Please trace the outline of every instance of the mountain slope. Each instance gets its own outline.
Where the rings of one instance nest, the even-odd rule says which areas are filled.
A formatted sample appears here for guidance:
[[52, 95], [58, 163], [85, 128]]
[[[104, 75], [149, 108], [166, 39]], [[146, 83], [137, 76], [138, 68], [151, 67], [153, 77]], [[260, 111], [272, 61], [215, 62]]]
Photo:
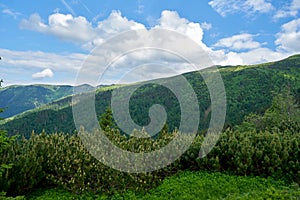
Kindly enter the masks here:
[[[40, 85], [27, 85], [25, 86], [21, 85], [17, 85], [9, 86], [4, 88], [0, 88], [0, 108], [5, 108], [5, 112], [0, 113], [0, 117], [5, 118], [11, 117], [18, 114], [22, 113], [22, 112], [36, 108], [60, 99], [67, 96], [72, 95], [74, 87], [69, 85]], [[80, 90], [84, 91], [93, 87], [87, 84], [85, 85], [75, 86]]]
[[[300, 55], [296, 55], [280, 61], [248, 66], [220, 66], [219, 70], [223, 79], [226, 91], [227, 105], [226, 126], [229, 126], [241, 123], [244, 117], [252, 112], [257, 113], [263, 113], [271, 104], [272, 99], [275, 93], [280, 91], [283, 87], [289, 87], [294, 95], [299, 99], [300, 93]], [[50, 104], [27, 112], [6, 121], [0, 128], [6, 129], [12, 135], [18, 133], [27, 136], [34, 130], [38, 133], [44, 129], [48, 132], [73, 132], [75, 128], [73, 120], [71, 102], [70, 96]], [[141, 126], [145, 126], [150, 122], [149, 113], [149, 108], [155, 104], [160, 104], [164, 106], [167, 112], [167, 122], [171, 130], [180, 125], [180, 109], [179, 104], [174, 94], [164, 87], [153, 84], [146, 84], [138, 89], [131, 97], [130, 106], [130, 113], [133, 120]], [[195, 91], [198, 97], [201, 116], [205, 116], [210, 106], [210, 97], [206, 86], [198, 72], [191, 72], [184, 75]], [[110, 105], [111, 94], [115, 87], [105, 87], [97, 90], [96, 99], [96, 111], [98, 116], [102, 114], [107, 106]], [[209, 122], [209, 114], [207, 119], [202, 117], [199, 130], [205, 129]], [[131, 86], [121, 86], [125, 88]]]
[[36, 108], [40, 106], [61, 98], [66, 96], [72, 94], [73, 90], [72, 86], [64, 86], [38, 85], [19, 86], [11, 86], [0, 89], [0, 108], [6, 108], [5, 112], [1, 113], [0, 117], [4, 117], [5, 118], [10, 117], [28, 110]]

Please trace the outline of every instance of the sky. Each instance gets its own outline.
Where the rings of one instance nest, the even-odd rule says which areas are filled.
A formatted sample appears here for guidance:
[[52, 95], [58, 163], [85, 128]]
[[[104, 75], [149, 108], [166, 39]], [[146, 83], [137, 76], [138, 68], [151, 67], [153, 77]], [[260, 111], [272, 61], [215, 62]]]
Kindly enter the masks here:
[[[143, 30], [148, 33], [158, 28], [172, 30], [186, 36], [200, 46], [207, 53], [213, 65], [238, 65], [255, 64], [279, 60], [300, 52], [300, 0], [189, 0], [185, 1], [177, 0], [168, 1], [164, 0], [103, 0], [99, 1], [85, 0], [45, 0], [41, 1], [29, 0], [0, 0], [0, 57], [0, 78], [4, 79], [4, 86], [19, 84], [63, 84], [74, 85], [79, 72], [86, 63], [93, 50], [125, 32], [135, 30]], [[191, 70], [178, 61], [174, 62], [163, 53], [157, 51], [145, 52], [124, 56], [118, 62], [118, 68], [112, 67], [111, 74], [100, 80], [101, 84], [110, 84], [120, 82], [122, 75], [129, 73], [128, 66], [149, 66], [146, 70], [136, 70], [126, 77], [142, 77], [134, 81], [142, 81], [145, 73], [151, 71], [151, 75], [146, 78], [151, 79], [185, 72]], [[169, 40], [168, 35], [161, 34], [155, 37], [155, 43]], [[116, 55], [122, 51], [114, 48]], [[182, 43], [182, 49], [189, 49]], [[165, 64], [168, 70], [161, 70]], [[102, 67], [103, 63], [99, 62], [98, 67]], [[150, 65], [154, 60], [156, 64]], [[123, 68], [127, 70], [121, 72]]]

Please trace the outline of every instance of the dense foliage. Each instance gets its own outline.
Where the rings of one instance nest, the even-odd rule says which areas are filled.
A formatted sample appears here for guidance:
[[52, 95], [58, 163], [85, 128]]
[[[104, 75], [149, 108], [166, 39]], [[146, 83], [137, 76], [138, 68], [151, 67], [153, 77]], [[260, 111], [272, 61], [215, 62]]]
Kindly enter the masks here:
[[[56, 134], [48, 135], [44, 133], [39, 135], [33, 134], [29, 140], [24, 139], [10, 147], [2, 154], [1, 163], [14, 163], [11, 169], [6, 169], [0, 182], [0, 188], [5, 191], [10, 195], [16, 195], [25, 194], [33, 189], [41, 186], [46, 187], [57, 186], [76, 194], [86, 192], [99, 193], [111, 195], [129, 190], [140, 192], [146, 191], [158, 185], [164, 178], [182, 170], [205, 170], [225, 172], [225, 171], [241, 175], [250, 175], [271, 176], [284, 178], [289, 181], [293, 180], [299, 183], [300, 179], [299, 167], [299, 148], [300, 134], [286, 134], [263, 132], [247, 132], [241, 133], [228, 131], [222, 135], [220, 140], [214, 149], [208, 156], [203, 159], [199, 159], [198, 154], [203, 137], [198, 135], [191, 147], [182, 157], [169, 167], [151, 173], [133, 174], [128, 174], [114, 170], [104, 165], [90, 155], [82, 144], [78, 136], [74, 135]], [[159, 141], [145, 142], [140, 144], [143, 149], [135, 149], [138, 151], [145, 151], [153, 145], [156, 146]], [[128, 149], [130, 144], [135, 143], [134, 137], [128, 140], [123, 139], [123, 145], [118, 145]], [[122, 137], [112, 130], [109, 137], [121, 141]], [[171, 139], [172, 133], [163, 137]]]
[[[6, 169], [4, 175], [0, 181], [0, 188], [11, 195], [16, 195], [23, 194], [37, 187], [45, 187], [58, 186], [74, 193], [90, 192], [97, 193], [105, 193], [110, 195], [128, 190], [137, 191], [146, 191], [156, 186], [166, 177], [182, 170], [206, 170], [233, 173], [239, 175], [248, 175], [269, 177], [270, 176], [282, 178], [288, 182], [293, 182], [300, 183], [300, 147], [299, 143], [300, 139], [300, 132], [294, 132], [290, 130], [283, 132], [278, 132], [276, 128], [271, 132], [267, 130], [263, 131], [250, 130], [241, 132], [238, 130], [227, 129], [222, 135], [214, 149], [203, 159], [199, 158], [198, 154], [204, 137], [198, 134], [188, 151], [183, 154], [176, 162], [169, 166], [160, 170], [151, 173], [131, 174], [118, 171], [104, 165], [94, 158], [85, 148], [78, 135], [52, 134], [48, 135], [44, 133], [37, 135], [33, 133], [28, 140], [24, 138], [5, 149], [0, 159], [0, 163], [14, 163], [11, 169]], [[119, 131], [114, 129], [107, 129], [106, 136], [114, 143], [121, 148], [129, 151], [140, 152], [145, 152], [152, 151], [165, 145], [178, 133], [176, 132], [171, 133], [161, 132], [157, 139], [147, 138], [126, 137], [121, 135]]]

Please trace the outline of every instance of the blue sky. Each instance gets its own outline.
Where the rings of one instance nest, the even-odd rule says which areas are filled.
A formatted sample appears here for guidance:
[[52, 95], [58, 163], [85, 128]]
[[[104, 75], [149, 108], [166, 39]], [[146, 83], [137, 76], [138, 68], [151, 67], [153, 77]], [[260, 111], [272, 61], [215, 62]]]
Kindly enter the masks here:
[[[0, 73], [5, 85], [42, 83], [61, 84], [74, 84], [77, 73], [92, 49], [113, 36], [129, 30], [140, 29], [150, 30], [155, 27], [171, 29], [186, 35], [196, 42], [208, 52], [213, 63], [223, 65], [252, 64], [278, 60], [300, 52], [300, 21], [299, 16], [300, 0], [201, 0], [185, 1], [175, 0], [171, 1], [155, 0], [103, 0], [99, 1], [85, 0], [47, 0], [43, 1], [25, 0], [12, 0], [8, 1], [0, 0], [0, 32], [1, 36], [0, 49]], [[113, 78], [106, 83], [115, 83]], [[151, 78], [157, 78], [154, 74]]]

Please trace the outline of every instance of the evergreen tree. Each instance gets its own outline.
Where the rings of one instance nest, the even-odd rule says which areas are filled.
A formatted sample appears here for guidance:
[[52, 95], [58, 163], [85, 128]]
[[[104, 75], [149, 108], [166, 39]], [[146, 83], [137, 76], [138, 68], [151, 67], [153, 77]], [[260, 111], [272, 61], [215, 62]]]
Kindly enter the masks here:
[[101, 114], [100, 121], [100, 126], [102, 130], [107, 131], [110, 129], [115, 127], [115, 124], [114, 124], [112, 111], [110, 107], [106, 107], [108, 108], [106, 109], [104, 114], [102, 116]]

